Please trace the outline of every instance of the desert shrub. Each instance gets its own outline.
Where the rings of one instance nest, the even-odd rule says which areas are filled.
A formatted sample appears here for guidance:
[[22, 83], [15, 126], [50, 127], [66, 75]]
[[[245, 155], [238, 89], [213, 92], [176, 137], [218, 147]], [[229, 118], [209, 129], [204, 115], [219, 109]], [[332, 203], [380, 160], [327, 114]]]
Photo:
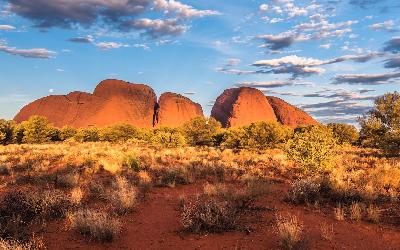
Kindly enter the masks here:
[[12, 121], [9, 121], [1, 119], [0, 120], [0, 144], [2, 144], [4, 145], [12, 143], [13, 139], [13, 133], [15, 125], [16, 124]]
[[81, 204], [84, 194], [83, 190], [79, 187], [72, 189], [70, 193], [70, 200], [73, 205], [77, 205], [76, 206]]
[[91, 127], [93, 128], [79, 129], [77, 132], [74, 137], [75, 140], [79, 142], [95, 142], [100, 140], [99, 134], [99, 130], [97, 128]]
[[196, 233], [203, 232], [222, 232], [232, 230], [237, 227], [237, 209], [233, 205], [226, 201], [219, 200], [215, 198], [198, 197], [192, 202], [184, 203], [181, 215], [181, 221], [183, 226], [185, 230]]
[[141, 139], [141, 133], [138, 129], [133, 126], [129, 124], [119, 124], [111, 126], [101, 129], [99, 133], [100, 140], [105, 141], [113, 142], [128, 141], [128, 140], [136, 138], [137, 139]]
[[132, 155], [129, 154], [124, 156], [122, 163], [123, 166], [136, 172], [140, 172], [138, 171], [142, 170], [142, 165], [140, 159], [133, 155]]
[[22, 141], [25, 143], [32, 143], [30, 144], [39, 143], [43, 143], [51, 141], [54, 135], [54, 130], [52, 126], [48, 122], [47, 118], [39, 116], [32, 116], [26, 121], [22, 122], [23, 130], [23, 137]]
[[154, 130], [150, 140], [154, 144], [162, 146], [168, 148], [175, 148], [184, 146], [186, 144], [186, 140], [184, 136], [181, 132], [180, 130], [171, 128], [158, 128]]
[[379, 222], [381, 214], [380, 208], [376, 206], [371, 204], [367, 209], [367, 218], [370, 222], [377, 223]]
[[332, 131], [338, 143], [342, 145], [345, 144], [355, 145], [357, 142], [359, 138], [359, 133], [356, 127], [352, 125], [346, 124], [335, 123], [331, 123], [327, 125]]
[[396, 92], [392, 93], [389, 93], [375, 100], [375, 107], [358, 120], [361, 126], [360, 136], [362, 145], [382, 149], [387, 153], [392, 154], [398, 154], [400, 150], [400, 93]]
[[224, 148], [239, 149], [245, 148], [246, 146], [246, 142], [245, 138], [246, 134], [246, 131], [244, 127], [240, 127], [242, 128], [230, 128], [223, 131], [220, 136], [221, 138], [219, 145], [220, 146]]
[[337, 151], [336, 153], [337, 145], [336, 140], [331, 131], [324, 126], [320, 125], [298, 129], [293, 138], [289, 140], [285, 148], [286, 153], [288, 157], [301, 165], [304, 171], [311, 173], [324, 172], [329, 171], [335, 163]]
[[137, 176], [138, 178], [138, 187], [143, 195], [147, 195], [145, 194], [148, 193], [152, 187], [152, 179], [148, 172], [144, 171], [140, 171]]
[[195, 118], [183, 126], [183, 130], [188, 143], [193, 146], [214, 146], [216, 141], [215, 136], [217, 136], [220, 129], [221, 125], [218, 121], [213, 118], [207, 118], [199, 117]]
[[163, 169], [158, 173], [159, 177], [159, 182], [160, 186], [173, 187], [175, 187], [176, 184], [180, 184], [185, 185], [192, 183], [194, 178], [193, 173], [190, 173], [187, 168], [183, 167], [168, 167], [170, 168], [165, 168]]
[[275, 148], [284, 143], [293, 136], [293, 130], [290, 128], [280, 124], [276, 122], [260, 122], [258, 123], [254, 123], [249, 126], [245, 128], [245, 132], [244, 143], [248, 148], [258, 149], [262, 150], [263, 149]]
[[110, 195], [110, 200], [117, 213], [121, 215], [124, 214], [131, 212], [137, 204], [138, 193], [137, 189], [128, 182], [128, 180], [123, 177], [118, 176], [114, 182], [113, 184], [112, 191]]
[[57, 187], [66, 188], [73, 188], [79, 185], [80, 176], [79, 173], [75, 173], [73, 172], [71, 173], [63, 173], [56, 176], [56, 185]]
[[116, 219], [111, 218], [106, 212], [100, 211], [85, 209], [87, 210], [79, 210], [75, 212], [67, 214], [67, 216], [70, 226], [70, 228], [76, 231], [92, 240], [103, 242], [109, 242], [114, 240], [118, 235], [121, 231], [121, 223]]
[[41, 192], [37, 191], [31, 192], [20, 192], [13, 192], [7, 193], [1, 202], [0, 209], [0, 237], [9, 237], [17, 239], [25, 239], [28, 233], [29, 227], [35, 222], [40, 222], [63, 217], [70, 208], [71, 210], [71, 204], [68, 197], [61, 192], [57, 191], [47, 191]]
[[212, 185], [210, 184], [206, 184], [202, 195], [197, 196], [194, 201], [181, 201], [182, 212], [181, 215], [181, 221], [185, 229], [191, 232], [197, 233], [202, 232], [222, 232], [232, 230], [237, 228], [240, 221], [240, 217], [253, 208], [258, 198], [267, 192], [266, 183], [261, 181], [253, 181], [247, 183], [245, 187], [240, 189], [230, 188], [223, 184]]
[[334, 228], [333, 224], [329, 225], [326, 223], [322, 223], [320, 226], [321, 233], [321, 237], [326, 240], [332, 242], [332, 241], [334, 237]]
[[21, 144], [23, 143], [24, 133], [24, 126], [21, 124], [17, 124], [14, 126], [13, 133], [13, 143]]
[[17, 240], [9, 240], [1, 239], [0, 237], [0, 249], [3, 250], [39, 250], [46, 249], [42, 239], [34, 237], [32, 239], [26, 242], [21, 242]]
[[276, 227], [277, 233], [280, 238], [281, 244], [284, 249], [300, 249], [303, 242], [303, 225], [296, 216], [288, 216], [286, 217], [281, 215], [277, 215], [276, 218]]
[[312, 203], [316, 201], [320, 198], [320, 191], [321, 187], [320, 183], [319, 183], [313, 179], [309, 178], [310, 179], [304, 179], [298, 180], [293, 183], [291, 188], [289, 191], [288, 196], [288, 200], [293, 203], [295, 204]]
[[65, 126], [60, 129], [60, 140], [64, 141], [72, 138], [76, 135], [77, 131], [78, 130], [70, 126]]
[[341, 204], [338, 204], [333, 210], [334, 216], [336, 220], [340, 221], [344, 221], [345, 219], [345, 215], [346, 215], [344, 207], [343, 208]]
[[361, 221], [362, 217], [362, 205], [359, 203], [355, 203], [351, 204], [349, 209], [350, 219], [354, 220], [355, 221]]

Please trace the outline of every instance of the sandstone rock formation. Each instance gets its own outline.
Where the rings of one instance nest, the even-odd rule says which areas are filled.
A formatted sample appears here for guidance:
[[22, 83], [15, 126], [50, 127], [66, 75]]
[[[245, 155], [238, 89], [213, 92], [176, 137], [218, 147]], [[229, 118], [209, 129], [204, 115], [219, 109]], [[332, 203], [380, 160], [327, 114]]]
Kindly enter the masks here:
[[270, 96], [266, 96], [269, 102], [273, 108], [275, 112], [275, 114], [279, 122], [285, 125], [292, 127], [297, 127], [303, 125], [311, 125], [318, 124], [318, 122], [307, 113], [304, 111], [286, 102], [279, 98]]
[[194, 118], [203, 116], [203, 112], [202, 108], [199, 104], [195, 103], [188, 98], [178, 94], [168, 92], [161, 95], [158, 102], [160, 106], [159, 121], [159, 126], [177, 127], [189, 121]]
[[262, 121], [278, 121], [283, 124], [288, 126], [295, 127], [302, 125], [306, 125], [317, 124], [317, 121], [315, 120], [305, 112], [296, 107], [295, 107], [276, 97], [267, 97], [260, 91], [256, 89], [247, 87], [227, 89], [223, 94], [219, 96], [212, 110], [211, 116], [220, 121], [223, 127], [237, 127], [249, 125], [252, 123]]
[[[77, 127], [87, 127], [91, 126], [102, 127], [109, 125], [120, 123], [127, 123], [139, 127], [147, 128], [152, 127], [154, 108], [157, 98], [153, 90], [148, 86], [141, 84], [133, 84], [118, 80], [105, 80], [98, 85], [92, 94], [81, 92], [73, 92], [67, 95], [60, 95], [44, 97], [24, 107], [16, 116], [13, 120], [20, 122], [28, 119], [33, 115], [38, 115], [47, 117], [49, 121], [59, 128], [65, 125]], [[171, 93], [163, 94], [160, 100], [165, 106], [161, 110], [162, 119], [160, 121], [160, 125], [171, 126], [178, 126], [198, 115], [202, 115], [202, 111], [200, 106], [192, 102], [187, 98]]]
[[255, 122], [264, 121], [277, 121], [274, 111], [267, 99], [262, 92], [253, 88], [244, 87], [240, 88], [234, 88], [225, 90], [217, 99], [212, 110], [211, 116], [217, 120], [220, 121], [223, 127], [238, 127], [248, 125]]

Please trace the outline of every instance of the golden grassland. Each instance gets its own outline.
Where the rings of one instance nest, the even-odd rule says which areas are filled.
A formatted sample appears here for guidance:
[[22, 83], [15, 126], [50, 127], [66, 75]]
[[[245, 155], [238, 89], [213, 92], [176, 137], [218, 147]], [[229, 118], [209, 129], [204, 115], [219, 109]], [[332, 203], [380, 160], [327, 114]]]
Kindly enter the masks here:
[[[18, 247], [22, 249], [43, 248], [44, 244], [35, 235], [39, 234], [38, 225], [42, 226], [54, 219], [62, 219], [68, 229], [75, 231], [92, 240], [103, 242], [115, 240], [124, 227], [119, 218], [125, 214], [132, 213], [153, 187], [165, 187], [172, 188], [178, 185], [189, 185], [197, 182], [206, 183], [203, 194], [193, 198], [182, 197], [181, 208], [181, 222], [184, 229], [192, 233], [207, 232], [215, 233], [235, 229], [241, 222], [236, 220], [256, 203], [258, 198], [269, 192], [267, 187], [279, 183], [287, 183], [289, 188], [285, 196], [286, 201], [295, 205], [322, 206], [331, 208], [331, 216], [338, 220], [361, 221], [392, 224], [400, 218], [399, 204], [400, 180], [400, 159], [381, 157], [377, 151], [350, 147], [343, 147], [338, 150], [334, 168], [330, 172], [311, 175], [295, 163], [288, 160], [284, 152], [278, 149], [258, 151], [252, 150], [234, 150], [209, 147], [187, 147], [168, 149], [135, 142], [119, 143], [98, 142], [88, 143], [66, 142], [50, 144], [30, 145], [9, 145], [0, 147], [0, 213], [4, 219], [0, 223], [0, 238], [9, 239], [0, 241], [0, 248], [11, 249]], [[303, 241], [304, 235], [302, 222], [294, 216], [285, 217], [277, 212], [275, 228], [284, 248], [293, 249]], [[328, 240], [332, 238], [332, 229], [329, 225], [321, 224], [321, 236]], [[18, 222], [9, 220], [18, 216]]]

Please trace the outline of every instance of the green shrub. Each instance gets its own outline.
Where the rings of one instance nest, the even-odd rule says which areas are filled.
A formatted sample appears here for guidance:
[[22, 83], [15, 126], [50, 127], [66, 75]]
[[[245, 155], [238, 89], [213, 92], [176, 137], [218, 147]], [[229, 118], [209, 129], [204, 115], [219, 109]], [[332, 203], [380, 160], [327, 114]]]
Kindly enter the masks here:
[[322, 172], [329, 171], [333, 167], [336, 157], [337, 142], [331, 130], [324, 126], [320, 125], [304, 127], [297, 130], [293, 138], [286, 143], [285, 150], [288, 157], [301, 165], [304, 171], [311, 173]]
[[99, 133], [100, 140], [104, 141], [115, 142], [126, 141], [132, 139], [143, 139], [139, 130], [133, 126], [129, 124], [119, 124], [111, 126], [107, 127], [100, 130]]
[[362, 117], [359, 121], [361, 127], [360, 136], [361, 142], [363, 146], [373, 147], [381, 149], [390, 154], [398, 154], [400, 151], [400, 92], [395, 92], [393, 93], [389, 93], [375, 100], [375, 107]]
[[246, 131], [244, 127], [240, 127], [242, 128], [231, 128], [224, 130], [221, 134], [222, 139], [221, 140], [220, 146], [224, 148], [241, 149], [245, 148], [246, 146], [246, 139], [245, 141], [246, 135]]
[[338, 143], [342, 145], [345, 144], [355, 145], [357, 142], [359, 138], [359, 133], [355, 126], [347, 124], [333, 123], [331, 123], [327, 125], [332, 131]]
[[221, 129], [221, 125], [218, 121], [213, 118], [207, 118], [199, 117], [195, 118], [183, 126], [183, 130], [185, 134], [187, 140], [190, 145], [195, 146], [212, 146], [216, 144], [215, 136], [217, 136], [220, 129]]
[[77, 133], [77, 129], [74, 128], [70, 126], [65, 126], [60, 129], [60, 139], [63, 141], [73, 138], [76, 134]]
[[143, 169], [142, 168], [140, 159], [139, 159], [135, 156], [131, 155], [127, 155], [123, 158], [123, 162], [122, 165], [127, 168], [130, 169], [131, 169], [136, 172], [138, 172]]
[[6, 145], [7, 144], [12, 143], [13, 137], [13, 133], [15, 125], [16, 124], [12, 121], [8, 121], [1, 119], [0, 120], [0, 144]]
[[244, 144], [249, 148], [258, 149], [262, 150], [263, 149], [275, 148], [284, 143], [293, 136], [293, 130], [290, 128], [280, 124], [276, 122], [260, 122], [258, 123], [254, 123], [249, 126], [245, 128], [245, 136], [244, 140], [245, 140]]
[[23, 143], [24, 131], [24, 126], [22, 124], [19, 124], [15, 125], [15, 126], [13, 130], [13, 143], [21, 144]]
[[158, 128], [153, 131], [153, 134], [151, 138], [151, 142], [154, 144], [169, 148], [175, 148], [184, 146], [186, 144], [186, 140], [182, 133], [177, 129], [169, 128]]
[[25, 143], [45, 143], [51, 141], [52, 138], [54, 134], [52, 133], [54, 132], [53, 128], [49, 123], [47, 119], [47, 118], [39, 116], [32, 116], [26, 121], [22, 122], [23, 130], [23, 137], [22, 141]]
[[79, 142], [95, 142], [100, 140], [99, 134], [99, 130], [97, 128], [93, 127], [89, 128], [83, 129], [80, 129], [78, 130], [74, 137], [75, 140]]

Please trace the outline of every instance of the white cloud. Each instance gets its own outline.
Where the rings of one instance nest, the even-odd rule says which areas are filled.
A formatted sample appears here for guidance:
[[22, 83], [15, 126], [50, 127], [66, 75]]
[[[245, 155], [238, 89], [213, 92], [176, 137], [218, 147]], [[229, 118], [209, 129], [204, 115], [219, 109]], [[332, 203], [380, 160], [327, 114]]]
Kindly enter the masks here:
[[262, 4], [259, 6], [259, 10], [261, 11], [265, 11], [264, 12], [269, 10], [269, 5], [267, 4]]
[[128, 47], [128, 45], [116, 42], [100, 42], [95, 45], [102, 50], [118, 49], [119, 48], [124, 47]]
[[13, 26], [9, 25], [0, 25], [0, 30], [11, 31], [9, 30], [14, 30], [17, 29]]
[[213, 15], [217, 15], [221, 14], [217, 11], [211, 10], [200, 10], [196, 9], [189, 5], [184, 4], [178, 1], [172, 0], [156, 0], [154, 1], [155, 9], [158, 10], [162, 10], [166, 12], [167, 14], [172, 13], [176, 13], [179, 17], [184, 18], [188, 18], [201, 17]]
[[318, 47], [325, 49], [330, 49], [331, 48], [331, 44], [329, 43], [325, 44], [323, 44]]
[[227, 66], [235, 66], [241, 63], [241, 60], [236, 58], [230, 58], [229, 60], [228, 58]]
[[369, 28], [373, 29], [374, 30], [379, 30], [394, 31], [394, 27], [395, 23], [393, 20], [387, 20], [387, 21], [380, 23], [376, 23], [369, 26]]

